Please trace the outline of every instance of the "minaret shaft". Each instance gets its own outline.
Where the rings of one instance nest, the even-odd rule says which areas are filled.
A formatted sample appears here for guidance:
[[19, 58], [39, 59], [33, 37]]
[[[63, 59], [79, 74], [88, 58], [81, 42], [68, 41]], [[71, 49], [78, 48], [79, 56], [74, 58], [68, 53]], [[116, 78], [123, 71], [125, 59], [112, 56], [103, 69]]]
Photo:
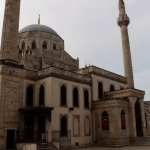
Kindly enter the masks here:
[[123, 54], [124, 66], [125, 77], [127, 77], [127, 80], [128, 88], [134, 88], [134, 82], [133, 75], [132, 62], [131, 58], [130, 45], [128, 33], [128, 26], [130, 22], [130, 20], [128, 16], [126, 14], [124, 2], [123, 0], [119, 0], [119, 12], [118, 25], [119, 25], [121, 29], [122, 45]]
[[3, 27], [2, 35], [1, 48], [1, 60], [5, 60], [10, 61], [14, 63], [17, 63], [18, 61], [18, 54], [17, 45], [18, 35], [19, 25], [20, 7], [20, 0], [6, 0], [4, 16]]

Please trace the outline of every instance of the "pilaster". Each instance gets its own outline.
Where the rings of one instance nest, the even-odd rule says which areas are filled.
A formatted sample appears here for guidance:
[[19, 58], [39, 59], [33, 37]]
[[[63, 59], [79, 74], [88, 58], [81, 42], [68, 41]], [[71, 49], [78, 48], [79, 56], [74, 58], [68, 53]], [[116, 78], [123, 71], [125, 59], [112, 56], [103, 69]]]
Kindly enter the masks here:
[[140, 102], [141, 110], [141, 116], [142, 124], [143, 136], [146, 136], [146, 129], [145, 118], [145, 114], [144, 103], [143, 99], [139, 99], [141, 100], [138, 102]]

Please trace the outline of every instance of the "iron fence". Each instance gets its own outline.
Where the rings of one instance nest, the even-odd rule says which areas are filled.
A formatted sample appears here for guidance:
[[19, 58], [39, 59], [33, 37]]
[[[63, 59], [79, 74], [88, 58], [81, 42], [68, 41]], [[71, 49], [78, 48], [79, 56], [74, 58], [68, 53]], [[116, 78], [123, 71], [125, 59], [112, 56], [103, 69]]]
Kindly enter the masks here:
[[71, 147], [71, 131], [66, 131], [64, 135], [64, 132], [58, 131], [52, 131], [52, 142], [58, 142], [60, 146], [60, 149], [63, 148]]

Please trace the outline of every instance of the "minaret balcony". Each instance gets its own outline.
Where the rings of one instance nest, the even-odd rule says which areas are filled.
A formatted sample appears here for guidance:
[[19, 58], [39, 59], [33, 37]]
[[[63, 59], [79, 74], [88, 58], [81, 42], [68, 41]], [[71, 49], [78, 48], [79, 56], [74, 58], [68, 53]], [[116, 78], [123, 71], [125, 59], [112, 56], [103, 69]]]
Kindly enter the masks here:
[[118, 17], [117, 22], [120, 27], [124, 25], [127, 26], [128, 26], [130, 22], [130, 18], [126, 15], [122, 16], [120, 16]]

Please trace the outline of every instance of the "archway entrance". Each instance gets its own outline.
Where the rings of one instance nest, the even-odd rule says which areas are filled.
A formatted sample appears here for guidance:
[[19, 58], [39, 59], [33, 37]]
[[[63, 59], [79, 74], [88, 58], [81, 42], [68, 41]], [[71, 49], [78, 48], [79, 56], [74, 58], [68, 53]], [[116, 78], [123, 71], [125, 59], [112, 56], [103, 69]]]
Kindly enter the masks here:
[[63, 116], [61, 120], [61, 136], [67, 136], [67, 120], [65, 116]]
[[141, 108], [139, 103], [138, 100], [135, 104], [135, 112], [136, 126], [137, 136], [140, 137], [138, 136], [143, 136], [142, 125], [141, 112]]

